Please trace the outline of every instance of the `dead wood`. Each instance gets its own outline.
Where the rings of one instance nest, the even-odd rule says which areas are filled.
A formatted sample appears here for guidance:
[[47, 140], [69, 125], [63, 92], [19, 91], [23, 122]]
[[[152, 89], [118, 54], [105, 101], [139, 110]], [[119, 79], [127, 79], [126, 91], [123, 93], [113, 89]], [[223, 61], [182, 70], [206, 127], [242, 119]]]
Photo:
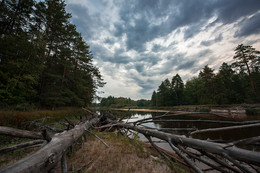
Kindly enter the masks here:
[[177, 153], [179, 157], [183, 159], [190, 167], [198, 173], [203, 173], [195, 164], [188, 159], [185, 155], [181, 154], [181, 153], [178, 148], [173, 145], [171, 141], [171, 139], [169, 139], [168, 142], [171, 148]]
[[16, 137], [22, 138], [37, 139], [43, 139], [43, 135], [42, 137], [41, 133], [35, 132], [24, 130], [17, 129], [9, 127], [0, 126], [0, 135], [6, 135]]
[[156, 130], [141, 128], [143, 127], [134, 126], [133, 124], [117, 123], [118, 126], [134, 130], [147, 136], [152, 136], [166, 141], [171, 140], [171, 142], [200, 150], [204, 150], [206, 152], [217, 154], [223, 156], [223, 152], [227, 154], [235, 159], [243, 161], [247, 163], [252, 164], [259, 166], [260, 164], [260, 156], [259, 152], [250, 151], [243, 149], [238, 148], [234, 146], [232, 147], [226, 148], [224, 147], [228, 145], [223, 144], [215, 143], [197, 139], [190, 138], [183, 136], [162, 132]]
[[79, 125], [76, 125], [75, 128], [71, 129], [71, 130], [56, 134], [53, 136], [51, 141], [38, 151], [35, 153], [1, 170], [0, 171], [2, 173], [10, 173], [8, 172], [16, 173], [35, 172], [39, 173], [43, 172], [47, 172], [53, 169], [61, 159], [64, 154], [69, 147], [80, 137], [84, 134], [86, 130], [99, 121], [99, 117], [96, 117], [92, 119], [91, 120]]
[[188, 122], [195, 123], [197, 122], [202, 123], [200, 122], [209, 123], [213, 123], [226, 124], [243, 125], [252, 124], [256, 124], [260, 123], [260, 121], [246, 121], [242, 122], [228, 121], [212, 120], [200, 120], [202, 119], [194, 120], [190, 120], [174, 119], [168, 119], [166, 120], [153, 120], [141, 121], [137, 122], [139, 121], [134, 122], [134, 124], [138, 124], [137, 125], [146, 123], [155, 122], [184, 122], [184, 123]]
[[0, 149], [0, 153], [2, 153], [0, 154], [12, 151], [19, 149], [24, 148], [35, 145], [41, 144], [45, 141], [43, 140], [34, 140], [36, 141], [32, 141], [16, 145], [13, 146]]
[[208, 114], [216, 116], [220, 116], [218, 115], [213, 113], [207, 112], [191, 112], [187, 113], [171, 114], [167, 114], [170, 112], [166, 112], [165, 114], [159, 116], [147, 118], [139, 120], [134, 122], [134, 124], [140, 124], [140, 122], [143, 122], [149, 120], [153, 120], [169, 117], [180, 116], [185, 115], [204, 114]]
[[244, 128], [257, 127], [259, 127], [260, 125], [260, 123], [255, 123], [257, 124], [249, 124], [245, 125], [233, 126], [225, 127], [217, 128], [213, 128], [198, 130], [190, 133], [191, 136], [192, 134], [192, 136], [196, 134], [198, 134], [210, 132], [215, 132], [228, 130], [232, 130]]
[[66, 156], [66, 152], [62, 155], [61, 162], [61, 169], [62, 173], [67, 173], [67, 169], [68, 171], [67, 167]]

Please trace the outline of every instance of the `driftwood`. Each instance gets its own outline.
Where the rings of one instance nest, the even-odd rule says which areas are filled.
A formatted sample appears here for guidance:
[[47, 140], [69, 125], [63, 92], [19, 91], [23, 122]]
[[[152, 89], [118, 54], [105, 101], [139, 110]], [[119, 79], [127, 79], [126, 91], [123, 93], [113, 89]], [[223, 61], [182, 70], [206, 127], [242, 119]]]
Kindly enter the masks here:
[[240, 125], [251, 124], [256, 124], [260, 123], [260, 121], [248, 121], [240, 122], [230, 121], [226, 121], [210, 120], [190, 120], [174, 119], [169, 119], [165, 120], [153, 120], [139, 121], [137, 124], [136, 122], [134, 123], [138, 125], [141, 124], [153, 122], [181, 122], [188, 123], [188, 122], [195, 123], [197, 122], [202, 123], [200, 122], [207, 123], [211, 123], [228, 124]]
[[142, 128], [143, 127], [134, 126], [133, 124], [117, 123], [117, 126], [125, 128], [134, 130], [140, 133], [158, 138], [167, 141], [169, 140], [174, 143], [185, 145], [185, 146], [201, 150], [204, 150], [210, 153], [213, 153], [221, 155], [224, 153], [226, 153], [231, 156], [237, 159], [248, 163], [252, 163], [258, 166], [260, 166], [260, 154], [256, 152], [246, 150], [235, 147], [225, 148], [226, 145], [217, 143], [210, 142], [202, 140], [197, 139], [189, 138], [185, 136], [176, 135], [155, 130]]
[[0, 149], [0, 153], [2, 153], [0, 154], [12, 151], [19, 149], [24, 148], [31, 146], [40, 144], [44, 143], [44, 140], [35, 140], [37, 141], [32, 141], [16, 145], [13, 146]]
[[207, 112], [193, 112], [185, 113], [171, 114], [167, 114], [170, 112], [166, 112], [165, 114], [159, 116], [147, 118], [142, 119], [134, 122], [134, 124], [140, 124], [142, 122], [150, 120], [154, 120], [163, 118], [176, 116], [191, 115], [196, 115], [205, 114], [209, 114], [219, 117], [226, 118], [228, 117], [224, 117], [213, 113]]
[[84, 134], [87, 129], [98, 122], [100, 118], [96, 117], [86, 122], [75, 126], [73, 129], [56, 134], [52, 137], [51, 141], [38, 151], [35, 153], [1, 170], [0, 171], [2, 173], [7, 173], [11, 172], [13, 173], [36, 172], [40, 173], [43, 172], [47, 172], [51, 170], [56, 167], [57, 164], [65, 153], [68, 148], [79, 138]]
[[17, 129], [13, 128], [0, 126], [0, 135], [7, 135], [15, 137], [23, 138], [36, 139], [43, 139], [42, 135], [40, 134], [42, 133], [35, 132], [24, 130]]
[[[253, 167], [255, 166], [259, 168], [260, 164], [260, 152], [251, 151], [239, 148], [234, 145], [231, 146], [230, 143], [224, 144], [216, 143], [198, 139], [190, 138], [183, 136], [163, 132], [153, 129], [146, 128], [144, 127], [136, 126], [135, 123], [130, 123], [114, 122], [113, 125], [117, 125], [119, 128], [130, 129], [142, 134], [148, 138], [151, 137], [155, 137], [161, 140], [168, 142], [172, 149], [195, 171], [200, 172], [202, 171], [189, 160], [188, 160], [187, 156], [191, 157], [194, 159], [201, 161], [209, 166], [213, 169], [219, 170], [223, 170], [223, 172], [230, 172], [227, 170], [233, 170], [231, 171], [237, 170], [234, 172], [246, 172], [251, 171], [255, 172], [253, 168], [248, 168], [248, 166], [244, 166], [247, 164]], [[198, 151], [203, 151], [209, 154], [212, 157], [208, 157], [208, 159], [212, 160], [219, 163], [217, 165], [211, 163], [206, 160], [196, 156], [193, 154], [182, 151], [184, 150], [181, 146], [192, 148]], [[232, 166], [218, 159], [214, 155], [221, 157], [226, 160], [233, 164]], [[152, 143], [153, 147], [156, 144]], [[220, 166], [218, 165], [222, 166], [220, 168], [216, 168]], [[258, 138], [254, 140], [258, 140]], [[179, 152], [181, 151], [184, 153]], [[206, 157], [206, 155], [203, 156]]]
[[232, 126], [226, 127], [216, 128], [204, 129], [195, 131], [190, 133], [190, 135], [194, 135], [202, 133], [215, 132], [229, 130], [233, 130], [245, 128], [256, 127], [260, 127], [260, 123], [255, 123], [257, 124], [251, 124], [236, 126]]

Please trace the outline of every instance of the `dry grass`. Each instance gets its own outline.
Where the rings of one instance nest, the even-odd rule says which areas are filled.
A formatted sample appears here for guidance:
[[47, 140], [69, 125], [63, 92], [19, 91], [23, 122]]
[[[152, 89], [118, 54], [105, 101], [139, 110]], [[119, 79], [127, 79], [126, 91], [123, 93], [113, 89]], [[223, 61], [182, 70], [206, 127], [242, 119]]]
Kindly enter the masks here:
[[84, 112], [82, 109], [78, 108], [62, 108], [64, 109], [54, 110], [46, 110], [26, 111], [0, 111], [0, 126], [4, 126], [13, 127], [21, 129], [27, 128], [26, 125], [29, 122], [33, 120], [37, 120], [45, 118], [45, 122], [43, 123], [49, 123], [56, 122], [62, 120], [64, 120], [64, 117], [72, 117], [75, 115], [83, 114]]
[[75, 172], [97, 173], [101, 172], [112, 173], [155, 173], [159, 172], [161, 173], [168, 172], [166, 173], [175, 172], [184, 172], [181, 168], [178, 170], [171, 170], [164, 161], [158, 158], [152, 157], [149, 150], [142, 145], [141, 142], [135, 140], [131, 140], [123, 136], [119, 136], [114, 133], [97, 133], [110, 147], [108, 148], [98, 140], [93, 137], [88, 137], [86, 142], [82, 144], [82, 147], [76, 151], [73, 155], [68, 158], [68, 166], [70, 171]]
[[23, 158], [32, 154], [38, 150], [39, 150], [39, 147], [29, 147], [25, 149], [21, 149], [13, 151], [6, 153], [0, 155], [0, 169], [12, 164]]

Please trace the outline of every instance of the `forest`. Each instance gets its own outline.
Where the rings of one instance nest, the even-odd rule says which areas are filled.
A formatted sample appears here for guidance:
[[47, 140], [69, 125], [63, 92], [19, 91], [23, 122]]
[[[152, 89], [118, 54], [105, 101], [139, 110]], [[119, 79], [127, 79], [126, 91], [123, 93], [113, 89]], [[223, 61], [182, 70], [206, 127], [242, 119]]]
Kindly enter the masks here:
[[70, 23], [71, 14], [67, 13], [65, 9], [66, 5], [64, 1], [59, 0], [57, 1], [47, 0], [43, 1], [25, 0], [1, 1], [0, 12], [0, 48], [0, 108], [15, 109], [22, 110], [30, 108], [52, 108], [64, 106], [71, 106], [76, 107], [91, 104], [96, 95], [96, 88], [104, 86], [103, 80], [98, 68], [93, 65], [93, 56], [88, 45], [83, 39], [80, 33], [76, 31], [76, 26]]
[[260, 52], [251, 46], [240, 44], [235, 48], [234, 63], [228, 64], [224, 62], [220, 67], [218, 72], [214, 74], [214, 70], [207, 65], [201, 70], [198, 76], [188, 80], [185, 85], [179, 73], [172, 77], [171, 82], [169, 79], [165, 79], [158, 88], [157, 91], [153, 91], [151, 98], [151, 100], [145, 100], [143, 99], [135, 101], [128, 98], [122, 98], [124, 97], [117, 98], [110, 96], [106, 98], [102, 98], [100, 105], [103, 107], [113, 107], [117, 108], [124, 107], [129, 107], [133, 108], [137, 107], [157, 107], [183, 105], [201, 105], [205, 104], [222, 105], [226, 104], [259, 103], [260, 101]]
[[253, 103], [259, 103], [260, 93], [260, 52], [256, 50], [252, 46], [248, 46], [241, 44], [236, 47], [235, 52], [234, 58], [234, 63], [228, 64], [224, 62], [220, 67], [218, 72], [214, 74], [214, 70], [207, 65], [200, 71], [198, 77], [195, 77], [189, 80], [184, 84], [180, 76], [177, 74], [173, 77], [171, 81], [169, 79], [165, 79], [158, 88], [157, 91], [154, 91], [151, 98], [151, 106], [163, 106], [186, 105], [217, 104], [216, 105], [230, 104]]

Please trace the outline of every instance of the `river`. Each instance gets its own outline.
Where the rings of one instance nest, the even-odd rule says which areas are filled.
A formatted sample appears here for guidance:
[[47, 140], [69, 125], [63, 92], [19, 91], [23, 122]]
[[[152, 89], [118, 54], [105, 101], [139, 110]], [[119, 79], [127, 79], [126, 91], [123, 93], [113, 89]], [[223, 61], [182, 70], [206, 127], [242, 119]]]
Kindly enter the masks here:
[[[237, 120], [230, 118], [226, 118], [215, 116], [208, 114], [198, 114], [196, 115], [174, 115], [170, 117], [159, 119], [161, 121], [153, 122], [147, 122], [140, 125], [151, 128], [155, 128], [159, 130], [167, 130], [167, 132], [179, 135], [187, 135], [191, 132], [197, 130], [212, 128], [224, 127], [238, 125], [231, 122], [237, 122], [242, 121], [241, 119]], [[260, 131], [259, 127], [244, 128], [233, 130], [228, 130], [208, 133], [204, 133], [193, 136], [195, 138], [206, 140], [218, 141], [219, 142], [223, 141], [224, 142], [237, 140], [256, 136], [260, 136]], [[111, 113], [117, 117], [121, 117], [126, 116], [122, 121], [129, 122], [134, 122], [141, 119], [154, 117], [159, 116], [166, 113], [160, 112], [146, 112], [124, 111], [111, 111]], [[165, 149], [171, 150], [168, 144], [161, 142], [157, 144]], [[148, 141], [143, 135], [139, 134], [140, 139], [144, 141]], [[251, 148], [254, 150], [260, 150], [259, 146], [255, 146]], [[252, 120], [252, 116], [247, 119], [243, 119], [243, 121]], [[218, 121], [223, 121], [226, 123], [221, 123]], [[163, 120], [169, 121], [164, 123]], [[259, 118], [258, 116], [254, 118]]]

